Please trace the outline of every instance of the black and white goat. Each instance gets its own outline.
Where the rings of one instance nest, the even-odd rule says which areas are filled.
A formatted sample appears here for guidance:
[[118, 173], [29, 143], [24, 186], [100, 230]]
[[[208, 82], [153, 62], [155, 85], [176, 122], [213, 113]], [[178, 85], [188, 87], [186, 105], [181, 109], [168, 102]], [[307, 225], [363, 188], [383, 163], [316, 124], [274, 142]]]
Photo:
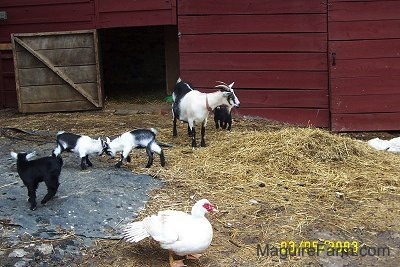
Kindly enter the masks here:
[[44, 157], [32, 160], [29, 160], [36, 155], [34, 152], [28, 154], [24, 152], [25, 153], [19, 153], [11, 152], [11, 156], [17, 160], [17, 170], [20, 177], [24, 184], [28, 190], [29, 201], [31, 210], [35, 210], [37, 206], [36, 199], [36, 191], [40, 182], [44, 182], [47, 187], [47, 193], [40, 203], [44, 204], [50, 200], [56, 193], [58, 189], [59, 185], [59, 178], [61, 171], [63, 161], [60, 155], [56, 156]]
[[201, 123], [201, 145], [202, 147], [206, 146], [204, 137], [205, 133], [205, 128], [209, 112], [213, 110], [218, 106], [232, 106], [239, 107], [240, 103], [233, 90], [232, 89], [233, 83], [229, 85], [225, 83], [221, 82], [215, 87], [221, 90], [211, 93], [203, 93], [193, 89], [191, 85], [179, 78], [176, 85], [172, 96], [174, 101], [172, 105], [173, 121], [173, 136], [177, 136], [176, 123], [178, 119], [188, 123], [188, 133], [192, 140], [192, 148], [196, 147], [196, 133], [194, 127], [196, 123]]
[[93, 154], [102, 155], [106, 150], [108, 148], [107, 143], [99, 138], [97, 139], [92, 139], [91, 137], [83, 135], [79, 135], [71, 133], [63, 132], [57, 132], [57, 147], [53, 151], [53, 155], [57, 156], [58, 155], [65, 151], [75, 153], [80, 155], [81, 161], [81, 169], [83, 170], [87, 169], [86, 164], [90, 167], [94, 166], [89, 159], [89, 155]]
[[122, 164], [125, 159], [129, 162], [131, 161], [129, 154], [134, 148], [145, 148], [148, 156], [148, 160], [146, 168], [149, 168], [153, 163], [153, 154], [154, 152], [160, 155], [161, 166], [165, 167], [165, 159], [163, 151], [157, 143], [155, 139], [157, 132], [154, 128], [149, 129], [138, 129], [128, 132], [122, 134], [111, 141], [107, 136], [107, 143], [108, 147], [106, 153], [113, 158], [115, 157], [116, 153], [122, 151], [121, 158], [115, 166], [115, 167], [119, 168]]

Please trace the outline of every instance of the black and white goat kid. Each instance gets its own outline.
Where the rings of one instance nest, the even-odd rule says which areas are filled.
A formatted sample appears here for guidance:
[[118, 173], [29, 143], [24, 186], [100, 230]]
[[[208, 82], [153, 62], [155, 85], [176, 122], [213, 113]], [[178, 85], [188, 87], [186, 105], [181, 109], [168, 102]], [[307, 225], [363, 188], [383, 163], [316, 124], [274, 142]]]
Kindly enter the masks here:
[[145, 148], [148, 156], [148, 160], [146, 168], [149, 168], [153, 163], [153, 154], [154, 152], [160, 155], [161, 166], [165, 166], [165, 159], [163, 151], [157, 143], [155, 139], [157, 132], [154, 128], [149, 129], [138, 129], [128, 132], [122, 134], [111, 141], [107, 136], [107, 142], [108, 148], [106, 151], [107, 154], [113, 158], [116, 156], [116, 153], [122, 151], [121, 158], [115, 166], [115, 167], [119, 168], [122, 164], [125, 159], [129, 162], [132, 160], [129, 154], [134, 148]]
[[44, 182], [47, 187], [47, 193], [40, 203], [44, 204], [50, 200], [56, 193], [58, 189], [59, 185], [59, 177], [62, 169], [63, 161], [60, 155], [56, 156], [44, 157], [32, 160], [29, 160], [36, 155], [34, 152], [28, 154], [24, 152], [20, 153], [11, 152], [11, 156], [17, 160], [17, 170], [20, 177], [26, 187], [27, 187], [30, 206], [30, 210], [35, 210], [37, 206], [36, 197], [36, 191], [40, 182]]
[[215, 87], [221, 90], [211, 93], [203, 93], [193, 89], [190, 84], [180, 79], [178, 79], [172, 96], [174, 101], [172, 105], [173, 121], [173, 136], [177, 136], [176, 123], [178, 119], [188, 123], [188, 132], [192, 139], [192, 146], [193, 150], [197, 146], [196, 139], [195, 123], [201, 123], [201, 146], [205, 147], [205, 128], [209, 112], [213, 110], [218, 106], [232, 106], [239, 107], [240, 103], [232, 89], [233, 83], [231, 85], [221, 82]]
[[75, 153], [80, 155], [81, 161], [80, 165], [82, 170], [86, 170], [86, 163], [90, 167], [94, 166], [89, 159], [89, 155], [95, 154], [96, 155], [102, 155], [106, 150], [108, 148], [107, 143], [99, 138], [97, 139], [92, 139], [91, 137], [83, 135], [79, 135], [71, 133], [63, 132], [57, 132], [57, 147], [53, 151], [53, 155], [57, 156], [58, 155], [65, 151]]
[[[240, 102], [239, 101], [236, 96], [234, 99], [235, 105], [227, 106], [219, 106], [214, 109], [214, 120], [216, 129], [219, 129], [220, 126], [222, 129], [226, 129], [229, 131], [231, 130], [232, 120], [232, 116], [231, 112], [233, 107], [237, 107], [241, 104], [240, 103], [236, 103], [236, 101]], [[233, 93], [233, 88], [234, 82], [230, 84], [229, 85], [225, 84], [224, 85], [228, 86], [231, 90]]]

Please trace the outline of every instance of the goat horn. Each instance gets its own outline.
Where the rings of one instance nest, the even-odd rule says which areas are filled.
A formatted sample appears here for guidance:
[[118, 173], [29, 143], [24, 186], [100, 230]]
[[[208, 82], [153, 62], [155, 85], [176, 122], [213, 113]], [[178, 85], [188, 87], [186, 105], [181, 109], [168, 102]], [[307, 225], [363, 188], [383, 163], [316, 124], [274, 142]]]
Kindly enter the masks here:
[[224, 85], [229, 86], [229, 85], [222, 81], [216, 81], [216, 82]]
[[231, 91], [231, 87], [230, 89], [229, 86], [225, 85], [221, 85], [223, 84], [215, 86], [215, 88], [219, 88], [224, 90], [227, 91]]

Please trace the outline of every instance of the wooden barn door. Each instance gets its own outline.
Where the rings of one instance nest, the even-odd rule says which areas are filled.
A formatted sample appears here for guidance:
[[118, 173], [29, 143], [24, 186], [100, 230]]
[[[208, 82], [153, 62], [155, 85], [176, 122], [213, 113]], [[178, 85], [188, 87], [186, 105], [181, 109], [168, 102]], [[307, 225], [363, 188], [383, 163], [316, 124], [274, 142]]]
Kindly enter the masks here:
[[330, 0], [328, 6], [328, 30], [330, 65], [330, 94], [331, 128], [335, 131], [363, 131], [400, 130], [400, 1], [370, 0], [366, 1], [352, 0]]
[[12, 35], [18, 102], [19, 111], [24, 113], [39, 112], [68, 111], [97, 109], [103, 107], [103, 101], [101, 81], [99, 71], [98, 48], [97, 36], [96, 31], [77, 31], [73, 32], [42, 33], [30, 34], [16, 34]]

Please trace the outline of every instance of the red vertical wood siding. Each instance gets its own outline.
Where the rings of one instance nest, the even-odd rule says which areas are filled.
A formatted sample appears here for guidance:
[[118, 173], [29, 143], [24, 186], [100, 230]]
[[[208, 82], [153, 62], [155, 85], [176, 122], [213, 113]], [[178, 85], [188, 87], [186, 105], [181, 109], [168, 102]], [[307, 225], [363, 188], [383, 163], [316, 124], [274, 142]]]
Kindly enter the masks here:
[[[400, 103], [400, 28], [400, 1], [348, 1], [330, 0], [328, 25], [329, 29], [329, 52], [331, 56], [330, 69], [330, 88], [331, 128], [335, 131], [359, 131], [398, 130], [400, 125], [400, 109], [398, 103]], [[332, 53], [335, 53], [335, 64], [334, 66]]]
[[217, 1], [205, 0], [200, 1], [188, 0], [178, 0], [178, 29], [180, 33], [180, 59], [181, 77], [192, 82], [194, 86], [203, 91], [211, 90], [218, 79], [227, 82], [235, 81], [235, 91], [241, 101], [242, 107], [236, 111], [243, 115], [251, 115], [303, 125], [329, 126], [327, 42], [327, 7], [318, 0], [249, 0], [245, 2], [224, 0]]
[[0, 50], [0, 108], [10, 108], [18, 106], [17, 102], [16, 89], [14, 69], [12, 50]]

